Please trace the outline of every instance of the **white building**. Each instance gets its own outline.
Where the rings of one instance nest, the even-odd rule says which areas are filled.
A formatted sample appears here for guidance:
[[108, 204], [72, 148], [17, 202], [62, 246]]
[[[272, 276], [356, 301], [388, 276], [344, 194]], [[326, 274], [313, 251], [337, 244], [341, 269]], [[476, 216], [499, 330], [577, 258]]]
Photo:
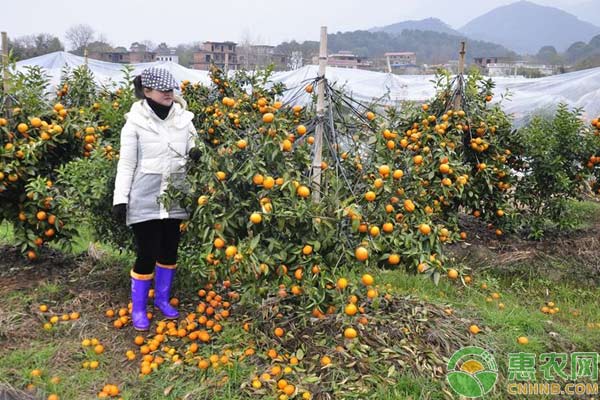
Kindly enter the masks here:
[[179, 64], [179, 58], [177, 54], [176, 53], [176, 49], [172, 48], [163, 48], [159, 47], [158, 49], [157, 47], [155, 59], [157, 61], [168, 61], [173, 62], [177, 64]]

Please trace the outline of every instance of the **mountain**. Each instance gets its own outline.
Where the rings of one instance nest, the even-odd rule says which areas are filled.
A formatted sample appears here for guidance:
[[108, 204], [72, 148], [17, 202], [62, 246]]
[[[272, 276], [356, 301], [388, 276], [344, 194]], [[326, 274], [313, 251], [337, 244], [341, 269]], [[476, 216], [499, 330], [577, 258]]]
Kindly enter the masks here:
[[[417, 53], [417, 64], [438, 64], [458, 59], [459, 43], [466, 39], [462, 36], [457, 36], [432, 31], [404, 30], [399, 34], [391, 34], [384, 32], [357, 31], [332, 34], [328, 34], [328, 52], [333, 53], [340, 51], [350, 51], [359, 56], [373, 59], [380, 58], [387, 52], [398, 52], [405, 51]], [[471, 39], [467, 44], [468, 60], [477, 57], [483, 57], [492, 55], [516, 58], [516, 54], [501, 45]], [[309, 41], [301, 43], [293, 41], [279, 44], [275, 51], [279, 53], [290, 54], [295, 51], [300, 51], [306, 59], [310, 59], [314, 54], [318, 53], [319, 43]]]
[[370, 32], [385, 32], [391, 34], [399, 34], [405, 30], [413, 30], [430, 31], [449, 34], [452, 35], [462, 36], [462, 34], [452, 28], [447, 24], [439, 19], [435, 18], [428, 18], [421, 20], [410, 20], [397, 23], [381, 27], [377, 27], [369, 29]]
[[499, 7], [481, 16], [474, 19], [461, 28], [460, 32], [473, 39], [483, 40], [498, 43], [520, 53], [535, 54], [542, 47], [548, 45], [553, 46], [559, 51], [563, 51], [574, 42], [579, 41], [587, 42], [595, 35], [600, 33], [600, 27], [587, 22], [582, 21], [575, 16], [557, 8], [543, 6], [527, 1], [520, 1], [509, 5]]

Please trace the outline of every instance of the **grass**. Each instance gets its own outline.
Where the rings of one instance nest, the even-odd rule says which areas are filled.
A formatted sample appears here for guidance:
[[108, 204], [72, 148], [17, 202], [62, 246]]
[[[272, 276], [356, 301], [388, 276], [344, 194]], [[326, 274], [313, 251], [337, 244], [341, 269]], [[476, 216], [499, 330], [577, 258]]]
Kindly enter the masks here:
[[[229, 399], [238, 400], [256, 398], [243, 389], [265, 368], [248, 362], [236, 362], [226, 369], [201, 371], [190, 365], [171, 365], [159, 369], [148, 377], [139, 377], [139, 360], [133, 363], [125, 361], [124, 352], [135, 347], [131, 342], [134, 334], [127, 328], [116, 332], [102, 315], [108, 304], [122, 303], [123, 299], [110, 299], [115, 292], [127, 297], [127, 272], [132, 261], [132, 254], [117, 252], [102, 246], [103, 255], [90, 270], [82, 270], [83, 276], [48, 277], [30, 286], [6, 291], [0, 298], [0, 381], [20, 390], [33, 383], [40, 394], [59, 393], [62, 399], [93, 398], [107, 382], [119, 384], [124, 399]], [[544, 270], [551, 268], [569, 271], [579, 267], [574, 260], [553, 258], [551, 263], [543, 257], [511, 265], [509, 269], [492, 265], [473, 266], [473, 282], [466, 286], [443, 278], [437, 286], [429, 280], [401, 271], [375, 271], [376, 282], [381, 286], [390, 285], [393, 295], [413, 297], [444, 308], [449, 307], [460, 320], [466, 337], [470, 336], [466, 328], [471, 324], [477, 324], [483, 331], [478, 337], [486, 348], [494, 354], [502, 377], [508, 376], [508, 354], [521, 351], [539, 354], [546, 352], [596, 351], [600, 338], [600, 287], [574, 279], [553, 279]], [[390, 399], [445, 399], [451, 397], [451, 390], [443, 380], [398, 373], [382, 364], [374, 368], [378, 376], [364, 376], [361, 382], [347, 382], [342, 369], [331, 369], [333, 386], [367, 385], [368, 394], [347, 398]], [[203, 357], [223, 351], [223, 346], [234, 349], [247, 346], [253, 338], [241, 328], [241, 324], [230, 320], [224, 323], [225, 328], [216, 344], [200, 348]], [[49, 332], [40, 328], [46, 317], [36, 312], [38, 305], [43, 303], [63, 312], [79, 306], [83, 307], [81, 319], [72, 323], [59, 324]], [[589, 229], [600, 216], [599, 206], [579, 202], [572, 210], [571, 218], [580, 226]], [[98, 337], [107, 349], [105, 353], [97, 355], [81, 347], [81, 339]], [[82, 229], [81, 237], [73, 247], [74, 254], [86, 251], [91, 238], [90, 230]], [[487, 399], [504, 399], [507, 395], [502, 378]], [[9, 243], [13, 236], [11, 227], [4, 222], [0, 227], [0, 242]], [[539, 309], [548, 301], [554, 301], [561, 311], [553, 315], [544, 314]], [[90, 296], [105, 290], [107, 299], [87, 301], [77, 295], [88, 291]], [[98, 359], [101, 366], [96, 370], [82, 369], [82, 361]], [[30, 372], [36, 368], [42, 369], [45, 374], [40, 378], [31, 379]], [[113, 280], [99, 279], [96, 275], [113, 270]], [[264, 390], [261, 398], [277, 399], [275, 392]], [[529, 344], [520, 346], [516, 340], [520, 336], [528, 336]], [[50, 383], [51, 376], [61, 376], [61, 383]], [[499, 299], [491, 299], [492, 293], [498, 293]], [[359, 280], [357, 276], [349, 276], [351, 281]], [[188, 281], [183, 289], [194, 285]], [[90, 285], [82, 288], [79, 281]]]
[[10, 244], [14, 242], [14, 232], [12, 224], [11, 224], [7, 221], [0, 221], [0, 244]]

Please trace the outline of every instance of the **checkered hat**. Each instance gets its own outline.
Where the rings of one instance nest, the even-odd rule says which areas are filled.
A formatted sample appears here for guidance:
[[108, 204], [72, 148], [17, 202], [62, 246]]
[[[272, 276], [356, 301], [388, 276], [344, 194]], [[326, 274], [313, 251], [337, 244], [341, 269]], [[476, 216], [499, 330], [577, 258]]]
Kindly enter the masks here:
[[179, 86], [173, 77], [170, 72], [164, 69], [156, 67], [151, 67], [142, 71], [141, 76], [141, 80], [142, 86], [148, 88], [160, 91], [168, 91], [173, 90], [179, 87]]

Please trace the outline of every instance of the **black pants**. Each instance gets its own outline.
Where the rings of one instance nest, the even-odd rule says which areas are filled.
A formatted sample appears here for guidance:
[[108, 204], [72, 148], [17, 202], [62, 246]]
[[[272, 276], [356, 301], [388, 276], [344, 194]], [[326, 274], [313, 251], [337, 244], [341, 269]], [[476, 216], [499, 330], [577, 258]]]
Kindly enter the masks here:
[[149, 274], [153, 273], [156, 263], [167, 265], [175, 265], [177, 261], [177, 251], [180, 239], [180, 227], [181, 220], [177, 219], [166, 219], [162, 220], [151, 220], [131, 225], [134, 233], [136, 246], [137, 255], [134, 267], [134, 272], [138, 274]]

